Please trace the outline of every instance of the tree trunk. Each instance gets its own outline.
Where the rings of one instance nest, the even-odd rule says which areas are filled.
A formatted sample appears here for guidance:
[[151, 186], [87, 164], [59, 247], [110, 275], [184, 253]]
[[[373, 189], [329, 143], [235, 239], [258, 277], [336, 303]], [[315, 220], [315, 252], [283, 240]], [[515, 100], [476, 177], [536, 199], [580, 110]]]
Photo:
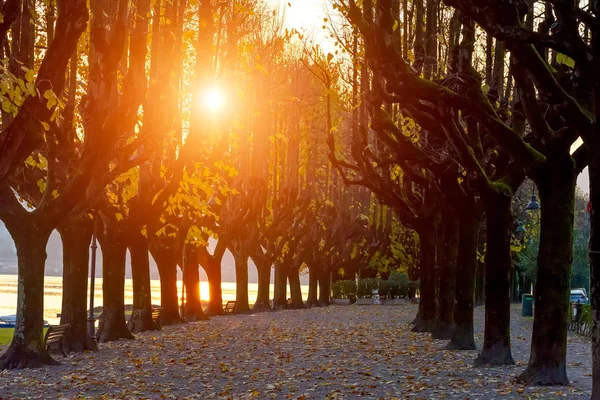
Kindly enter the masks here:
[[469, 193], [468, 198], [460, 212], [458, 252], [456, 282], [456, 302], [454, 312], [455, 329], [450, 342], [445, 348], [449, 350], [475, 350], [473, 319], [474, 303], [475, 279], [477, 264], [477, 238], [480, 221], [480, 214], [475, 212], [475, 204], [473, 195]]
[[86, 350], [98, 351], [96, 343], [89, 335], [87, 329], [87, 299], [88, 277], [89, 248], [93, 232], [94, 221], [87, 216], [64, 220], [58, 229], [61, 236], [63, 255], [63, 282], [61, 316], [60, 324], [70, 324], [70, 329], [63, 341], [63, 347], [66, 352], [82, 352]]
[[319, 306], [318, 301], [318, 284], [317, 271], [315, 266], [309, 265], [309, 288], [307, 301], [305, 306], [308, 308]]
[[183, 280], [185, 288], [186, 297], [185, 304], [185, 320], [188, 322], [204, 320], [208, 319], [204, 313], [201, 303], [200, 292], [200, 283], [199, 268], [198, 264], [191, 262], [189, 256], [185, 263], [183, 274]]
[[288, 278], [290, 287], [291, 303], [287, 308], [296, 309], [303, 309], [305, 306], [302, 297], [300, 278], [298, 269], [293, 269], [289, 270]]
[[129, 330], [133, 333], [137, 333], [152, 330], [159, 330], [161, 327], [154, 323], [152, 316], [152, 307], [150, 277], [149, 250], [147, 240], [143, 235], [135, 233], [133, 239], [129, 245], [131, 257], [132, 280], [133, 286], [133, 310], [128, 323]]
[[178, 324], [183, 322], [179, 313], [177, 281], [177, 265], [179, 256], [179, 252], [175, 248], [167, 247], [162, 247], [157, 243], [151, 247], [152, 253], [157, 265], [159, 271], [161, 290], [161, 311], [159, 324], [162, 326]]
[[278, 310], [287, 308], [286, 296], [287, 292], [287, 268], [284, 263], [280, 261], [275, 261], [275, 278], [274, 289], [273, 308]]
[[548, 157], [546, 168], [538, 182], [541, 204], [540, 244], [537, 262], [534, 296], [535, 306], [530, 360], [527, 369], [518, 377], [521, 381], [534, 385], [565, 385], [569, 383], [566, 371], [566, 357], [571, 271], [573, 256], [574, 203], [576, 179], [575, 165], [569, 155], [565, 153], [564, 158], [553, 159]]
[[511, 196], [490, 190], [486, 194], [486, 216], [487, 246], [485, 258], [485, 318], [484, 341], [482, 350], [475, 361], [475, 366], [490, 365], [513, 365], [514, 361], [511, 353], [510, 332], [510, 302], [509, 293], [510, 285], [509, 272], [511, 267], [510, 246], [510, 227], [512, 218], [510, 212]]
[[267, 262], [262, 261], [253, 259], [257, 268], [258, 276], [258, 289], [256, 302], [251, 310], [255, 312], [269, 310], [271, 309], [270, 300], [270, 281], [271, 265]]
[[213, 259], [210, 260], [205, 262], [202, 265], [207, 275], [209, 286], [209, 303], [205, 311], [205, 315], [210, 316], [223, 315], [223, 303], [221, 283], [222, 275], [221, 266], [221, 262]]
[[319, 305], [326, 306], [330, 305], [330, 298], [329, 300], [330, 292], [330, 273], [325, 270], [320, 270], [318, 276], [319, 295], [318, 300]]
[[454, 331], [454, 308], [457, 254], [458, 250], [458, 219], [456, 218], [454, 209], [449, 209], [444, 212], [443, 231], [443, 242], [438, 241], [438, 249], [439, 253], [437, 265], [441, 268], [438, 269], [437, 280], [436, 313], [434, 327], [432, 333], [432, 338], [437, 339], [451, 339]]
[[[590, 291], [593, 323], [592, 332], [592, 399], [596, 400], [600, 399], [600, 211], [600, 164], [600, 102], [597, 100], [600, 93], [600, 80], [596, 79], [595, 87], [596, 99], [596, 119], [595, 132], [590, 134], [591, 140], [588, 144], [589, 148], [588, 153], [588, 166], [590, 186], [590, 199], [591, 203], [589, 256], [590, 260]], [[600, 37], [595, 36], [593, 40], [594, 47], [600, 54]]]
[[248, 299], [248, 255], [244, 254], [234, 254], [236, 279], [236, 301], [234, 311], [237, 314], [250, 312], [250, 309]]
[[436, 244], [432, 225], [427, 229], [419, 229], [420, 256], [419, 263], [420, 297], [418, 312], [412, 323], [414, 325], [413, 332], [431, 332], [435, 321], [435, 283], [434, 279], [435, 253]]
[[125, 317], [124, 296], [126, 257], [127, 248], [125, 243], [120, 239], [119, 234], [110, 229], [106, 232], [98, 235], [99, 240], [102, 252], [102, 277], [103, 303], [102, 316], [97, 334], [98, 340], [101, 343], [118, 340], [122, 338], [127, 339], [134, 339], [133, 335], [128, 330]]
[[475, 295], [475, 305], [478, 306], [484, 305], [485, 301], [485, 262], [481, 262], [479, 259], [479, 245], [478, 247], [478, 252], [476, 264], [477, 266], [476, 274]]
[[18, 283], [17, 316], [13, 339], [9, 347], [0, 358], [0, 370], [18, 368], [38, 368], [45, 364], [50, 365], [59, 364], [45, 350], [43, 342], [43, 311], [44, 271], [46, 256], [46, 247], [51, 231], [45, 227], [23, 224], [23, 230], [18, 232], [13, 229], [9, 228], [17, 249], [18, 263]]

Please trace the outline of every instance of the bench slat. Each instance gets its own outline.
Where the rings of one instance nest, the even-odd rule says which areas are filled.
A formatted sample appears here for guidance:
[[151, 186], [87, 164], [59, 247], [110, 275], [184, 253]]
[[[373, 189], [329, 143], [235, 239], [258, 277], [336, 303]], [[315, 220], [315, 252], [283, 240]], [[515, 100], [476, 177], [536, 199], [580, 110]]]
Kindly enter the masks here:
[[64, 325], [50, 326], [45, 336], [45, 347], [47, 351], [51, 347], [60, 349], [62, 352], [64, 357], [67, 357], [67, 355], [63, 348], [63, 342], [64, 336], [69, 328], [70, 330], [70, 324], [62, 324]]

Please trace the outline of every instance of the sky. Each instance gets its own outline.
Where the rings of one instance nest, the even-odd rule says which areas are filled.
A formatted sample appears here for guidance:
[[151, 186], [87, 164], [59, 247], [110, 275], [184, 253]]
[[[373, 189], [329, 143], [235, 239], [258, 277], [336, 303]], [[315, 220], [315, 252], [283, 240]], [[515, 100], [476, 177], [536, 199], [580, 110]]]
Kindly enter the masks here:
[[327, 31], [321, 28], [324, 24], [324, 18], [328, 17], [325, 10], [326, 4], [326, 0], [270, 0], [273, 4], [278, 6], [284, 10], [284, 21], [287, 27], [291, 29], [295, 29], [303, 32], [314, 39], [316, 43], [320, 44], [326, 53], [333, 50], [333, 43], [329, 40]]

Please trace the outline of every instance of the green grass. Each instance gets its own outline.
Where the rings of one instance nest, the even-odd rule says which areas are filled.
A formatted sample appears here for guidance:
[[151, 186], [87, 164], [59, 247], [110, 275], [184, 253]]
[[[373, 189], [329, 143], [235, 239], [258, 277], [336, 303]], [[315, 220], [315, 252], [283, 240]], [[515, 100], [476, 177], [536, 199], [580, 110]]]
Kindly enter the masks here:
[[[11, 342], [13, 337], [14, 332], [14, 328], [0, 328], [0, 346], [6, 346], [10, 345]], [[44, 328], [44, 335], [46, 334], [47, 328]]]
[[8, 345], [11, 343], [14, 331], [14, 328], [1, 328], [0, 331], [0, 346]]

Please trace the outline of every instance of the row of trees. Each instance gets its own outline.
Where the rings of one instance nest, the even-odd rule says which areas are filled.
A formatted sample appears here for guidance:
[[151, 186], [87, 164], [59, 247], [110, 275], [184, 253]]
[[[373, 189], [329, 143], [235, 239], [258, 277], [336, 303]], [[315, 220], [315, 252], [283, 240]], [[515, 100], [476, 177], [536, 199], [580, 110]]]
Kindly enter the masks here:
[[[558, 1], [440, 1], [334, 1], [336, 10], [346, 19], [349, 33], [341, 45], [352, 54], [357, 71], [352, 82], [359, 106], [350, 129], [330, 133], [329, 147], [332, 161], [346, 183], [367, 187], [396, 212], [402, 222], [419, 234], [421, 301], [414, 329], [451, 339], [448, 348], [473, 349], [473, 298], [478, 254], [485, 254], [485, 331], [483, 348], [475, 362], [476, 366], [513, 364], [510, 342], [510, 275], [514, 250], [515, 216], [511, 212], [512, 200], [527, 175], [535, 184], [541, 200], [540, 235], [535, 278], [535, 311], [530, 362], [518, 379], [531, 384], [567, 384], [566, 346], [573, 245], [573, 234], [576, 178], [586, 165], [590, 166], [591, 202], [595, 205], [597, 196], [598, 76], [594, 72], [598, 66], [598, 11], [594, 4], [585, 7], [578, 2]], [[598, 215], [592, 207], [590, 248], [592, 305], [597, 310], [596, 248]], [[600, 396], [598, 339], [593, 334], [594, 398]], [[482, 252], [479, 239], [479, 228], [483, 225], [487, 238]], [[584, 144], [575, 150], [571, 146], [581, 137]], [[350, 136], [353, 142], [348, 147], [341, 142]]]
[[[375, 276], [399, 267], [420, 281], [421, 299], [414, 329], [449, 341], [448, 349], [474, 349], [473, 309], [476, 298], [486, 299], [485, 340], [475, 365], [511, 365], [510, 326], [511, 271], [519, 245], [519, 190], [527, 176], [536, 184], [541, 202], [539, 251], [534, 279], [536, 308], [530, 363], [519, 379], [531, 384], [566, 384], [566, 338], [571, 274], [576, 175], [590, 164], [591, 200], [595, 203], [597, 143], [596, 77], [598, 10], [556, 0], [541, 2], [391, 0], [335, 1], [327, 22], [338, 51], [327, 55], [300, 33], [283, 30], [280, 15], [258, 0], [188, 3], [184, 0], [91, 1], [89, 27], [86, 2], [28, 3], [6, 1], [1, 34], [4, 52], [2, 135], [0, 139], [0, 216], [16, 243], [19, 260], [19, 300], [14, 341], [0, 360], [2, 369], [51, 363], [41, 344], [44, 247], [53, 228], [62, 233], [65, 259], [63, 321], [72, 325], [70, 344], [75, 351], [94, 347], [85, 334], [85, 281], [87, 273], [87, 247], [95, 224], [103, 251], [104, 317], [98, 333], [100, 342], [131, 337], [131, 333], [155, 328], [151, 318], [148, 264], [150, 252], [160, 269], [162, 324], [179, 323], [176, 270], [182, 267], [187, 295], [186, 320], [195, 320], [222, 313], [220, 265], [226, 248], [233, 253], [236, 265], [236, 312], [248, 312], [247, 275], [249, 257], [258, 268], [259, 288], [254, 310], [270, 308], [268, 283], [274, 266], [275, 292], [272, 307], [303, 307], [298, 273], [305, 267], [310, 273], [309, 306], [327, 303], [331, 279]], [[131, 252], [135, 309], [128, 323], [124, 314], [123, 281], [127, 248]], [[218, 115], [201, 106], [203, 95], [212, 86], [227, 92], [225, 112]], [[197, 293], [199, 264], [209, 275], [210, 305], [203, 311]], [[597, 214], [591, 209], [591, 303], [597, 308], [594, 268]], [[600, 393], [600, 374], [594, 373], [594, 393]], [[208, 251], [208, 237], [218, 240], [214, 252]], [[572, 152], [571, 146], [579, 136], [585, 144]], [[600, 347], [594, 338], [594, 361]], [[291, 305], [285, 300], [289, 283]]]
[[[42, 346], [45, 248], [51, 231], [58, 229], [63, 245], [63, 298], [61, 323], [72, 326], [65, 344], [72, 352], [97, 348], [86, 332], [86, 292], [90, 241], [95, 231], [103, 253], [103, 314], [97, 334], [99, 342], [133, 338], [134, 333], [159, 328], [152, 320], [149, 266], [150, 254], [157, 263], [161, 282], [161, 325], [180, 323], [177, 287], [177, 269], [182, 268], [186, 293], [185, 319], [190, 322], [222, 313], [221, 260], [226, 249], [234, 255], [237, 286], [235, 312], [248, 312], [248, 258], [258, 267], [259, 287], [254, 310], [327, 305], [332, 278], [377, 275], [377, 268], [387, 274], [400, 263], [410, 264], [403, 247], [414, 248], [414, 238], [400, 225], [389, 207], [378, 204], [368, 189], [346, 189], [328, 161], [327, 134], [343, 113], [343, 100], [335, 90], [324, 91], [322, 67], [333, 59], [298, 33], [283, 30], [281, 14], [260, 0], [191, 3], [181, 0], [96, 1], [87, 2], [57, 1], [9, 1], [4, 4], [3, 32], [2, 119], [0, 151], [0, 216], [16, 244], [19, 270], [17, 321], [13, 342], [0, 359], [0, 368], [28, 367], [55, 363]], [[131, 256], [134, 297], [132, 314], [127, 321], [124, 306], [124, 277], [127, 251]], [[199, 265], [208, 273], [211, 301], [204, 311], [199, 298]], [[306, 268], [310, 275], [308, 303], [302, 301], [299, 273]], [[216, 108], [216, 96], [205, 99], [206, 93], [221, 92], [226, 101], [223, 109]], [[275, 295], [271, 306], [269, 286], [274, 265]], [[208, 238], [216, 241], [215, 251], [209, 251]], [[291, 305], [286, 296], [288, 284], [291, 295]]]

